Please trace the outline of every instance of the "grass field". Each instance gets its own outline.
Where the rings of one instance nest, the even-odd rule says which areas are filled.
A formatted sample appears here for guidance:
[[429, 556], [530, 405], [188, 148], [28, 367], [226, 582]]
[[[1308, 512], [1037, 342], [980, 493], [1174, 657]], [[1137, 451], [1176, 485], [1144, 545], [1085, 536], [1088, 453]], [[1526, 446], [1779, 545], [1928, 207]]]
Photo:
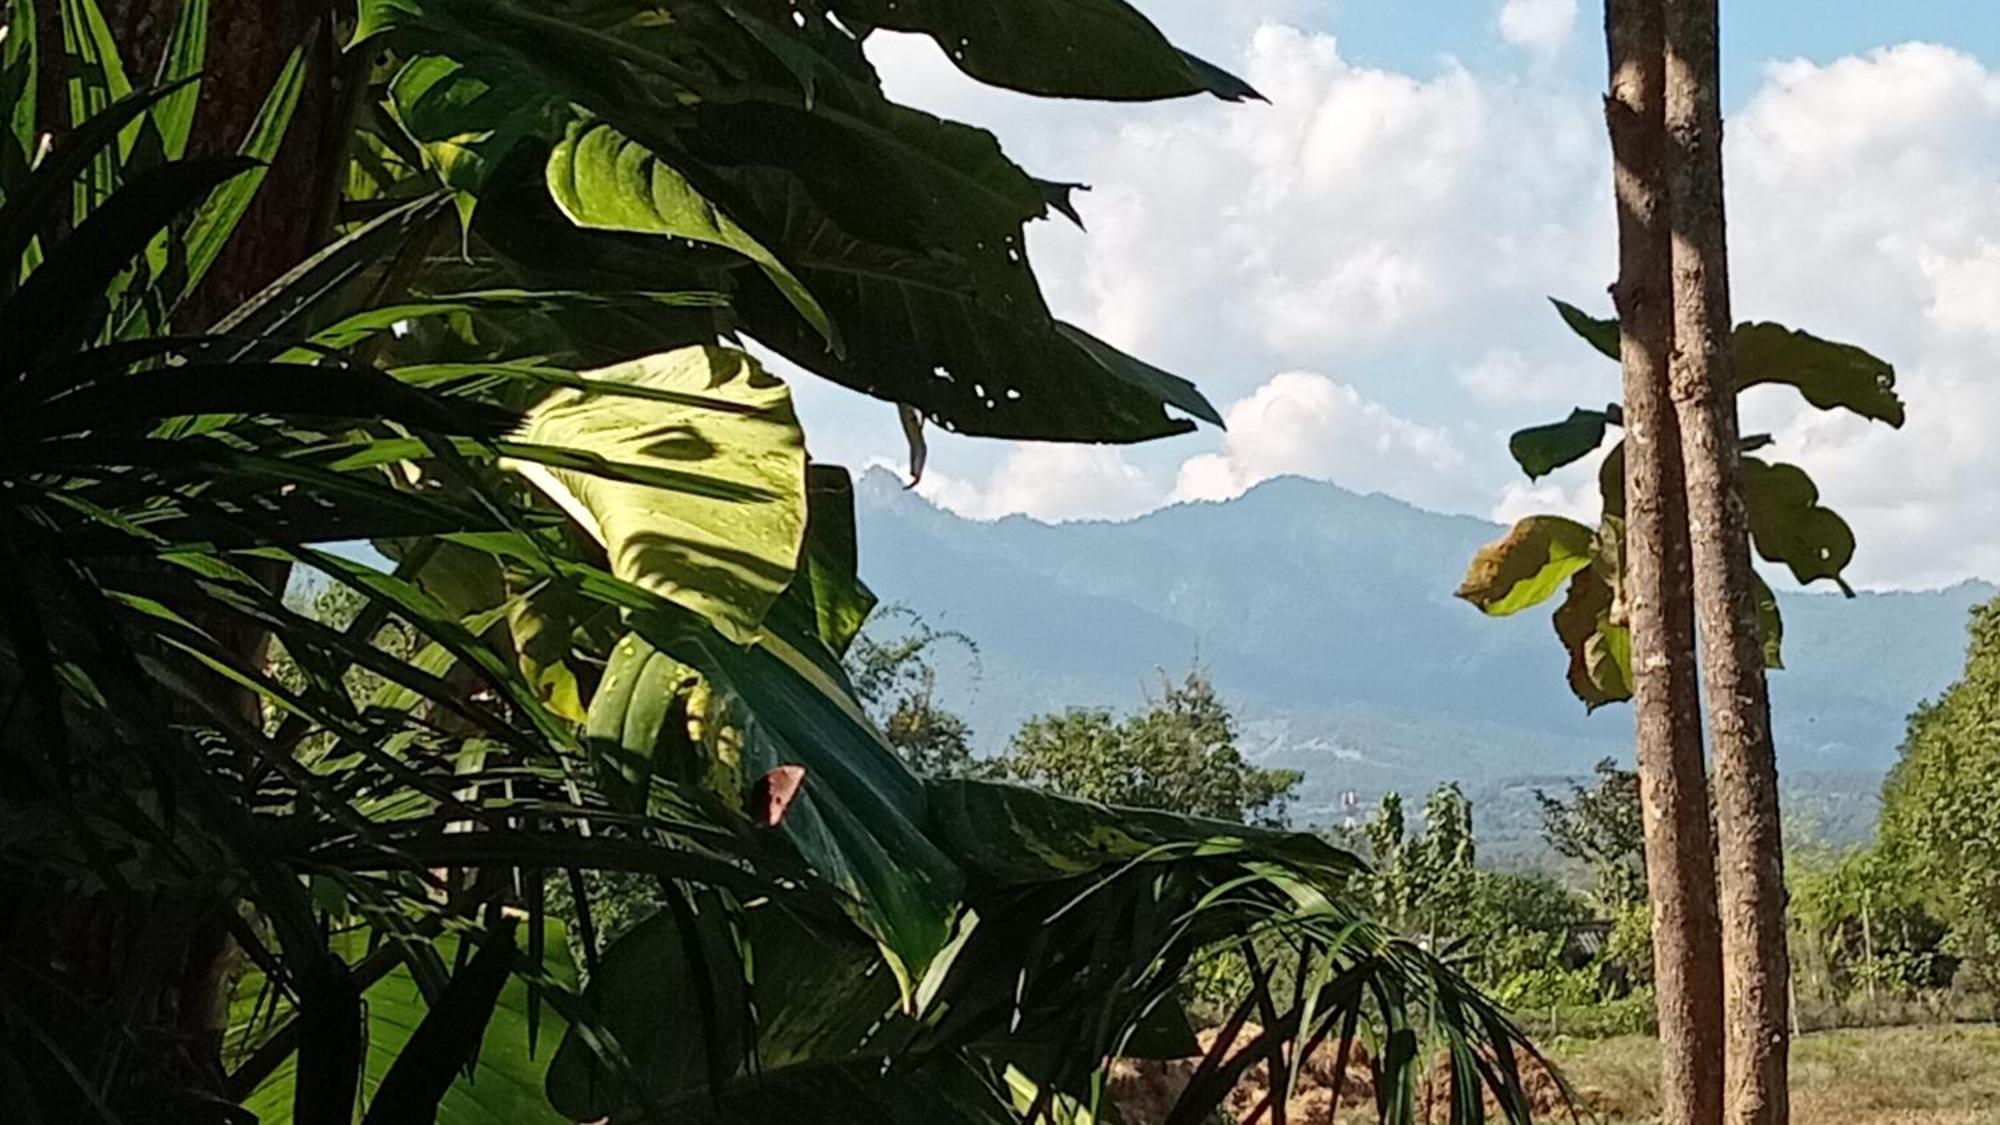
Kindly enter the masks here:
[[[2000, 1027], [1953, 1025], [1812, 1033], [1795, 1042], [1792, 1061], [1793, 1123], [1805, 1125], [2000, 1125]], [[1639, 1125], [1657, 1120], [1658, 1045], [1651, 1038], [1629, 1037], [1557, 1047], [1554, 1051], [1569, 1078], [1606, 1125]]]

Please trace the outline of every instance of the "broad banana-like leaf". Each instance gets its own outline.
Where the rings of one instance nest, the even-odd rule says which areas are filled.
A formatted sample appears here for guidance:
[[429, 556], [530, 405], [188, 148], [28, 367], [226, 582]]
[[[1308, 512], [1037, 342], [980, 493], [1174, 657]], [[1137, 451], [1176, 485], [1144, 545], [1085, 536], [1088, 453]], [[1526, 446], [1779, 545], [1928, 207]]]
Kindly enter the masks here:
[[674, 1119], [695, 1122], [736, 1120], [733, 1116], [710, 1117], [712, 1101], [727, 1104], [759, 1085], [784, 1086], [788, 1068], [852, 1065], [863, 1073], [881, 1067], [909, 1029], [889, 1030], [899, 1001], [897, 985], [871, 943], [854, 934], [808, 926], [776, 903], [731, 911], [713, 896], [699, 896], [688, 909], [662, 910], [617, 940], [605, 951], [582, 1000], [597, 1022], [614, 1037], [632, 1069], [624, 1073], [596, 1055], [584, 1038], [571, 1034], [556, 1053], [547, 1077], [550, 1102], [573, 1120], [588, 1120], [654, 1105], [674, 1110]]
[[[841, 677], [801, 651], [817, 638], [778, 636], [776, 614], [757, 643], [746, 648], [664, 625], [650, 615], [634, 615], [634, 627], [645, 636], [620, 643], [652, 644], [703, 674], [715, 700], [708, 723], [735, 729], [740, 764], [732, 803], [748, 806], [760, 780], [781, 769], [802, 768], [804, 778], [789, 803], [759, 823], [782, 833], [835, 894], [861, 930], [880, 943], [906, 993], [946, 943], [962, 885], [959, 870], [924, 833], [927, 816], [923, 786], [874, 730]], [[659, 705], [654, 693], [678, 691], [680, 681], [663, 675], [649, 681], [631, 702], [634, 707]], [[631, 757], [651, 756], [654, 745], [625, 747]]]
[[575, 122], [550, 154], [546, 173], [550, 193], [564, 213], [580, 227], [687, 239], [732, 249], [756, 264], [799, 313], [839, 351], [836, 329], [811, 293], [778, 258], [701, 194], [678, 171], [643, 146], [602, 122]]
[[[574, 1121], [551, 1108], [543, 1088], [550, 1063], [568, 1027], [562, 1018], [545, 1007], [532, 1018], [536, 1028], [531, 1038], [531, 986], [518, 975], [508, 979], [500, 989], [469, 1074], [460, 1072], [442, 1097], [436, 1117], [437, 1125], [560, 1125]], [[361, 1077], [362, 1104], [367, 1107], [433, 1009], [407, 965], [399, 965], [362, 994], [366, 1013], [366, 1054]], [[292, 1120], [296, 1056], [281, 1062], [244, 1101], [244, 1108], [269, 1125]], [[556, 987], [575, 987], [575, 973], [563, 928], [552, 919], [545, 922], [544, 962], [539, 975]], [[447, 963], [454, 957], [458, 938], [448, 935], [437, 939], [437, 949]], [[255, 997], [259, 986], [254, 980], [238, 989], [239, 997]], [[237, 1005], [247, 1013], [250, 1003]]]
[[1178, 97], [1205, 92], [1232, 102], [1258, 96], [1243, 82], [1176, 49], [1142, 13], [1123, 0], [1020, 0], [1000, 6], [987, 0], [837, 0], [829, 6], [845, 20], [858, 20], [863, 25], [930, 35], [961, 70], [983, 82], [1037, 95], [1116, 100], [1147, 100]]
[[[574, 469], [518, 462], [514, 466], [604, 546], [615, 574], [698, 613], [729, 639], [745, 644], [796, 572], [806, 519], [804, 443], [786, 386], [745, 353], [719, 347], [689, 348], [586, 374], [594, 381], [649, 389], [680, 401], [566, 390], [555, 393], [531, 411], [521, 431], [525, 441], [582, 455]], [[654, 469], [685, 480], [685, 489], [663, 488], [590, 471], [593, 460], [614, 474], [619, 464]]]

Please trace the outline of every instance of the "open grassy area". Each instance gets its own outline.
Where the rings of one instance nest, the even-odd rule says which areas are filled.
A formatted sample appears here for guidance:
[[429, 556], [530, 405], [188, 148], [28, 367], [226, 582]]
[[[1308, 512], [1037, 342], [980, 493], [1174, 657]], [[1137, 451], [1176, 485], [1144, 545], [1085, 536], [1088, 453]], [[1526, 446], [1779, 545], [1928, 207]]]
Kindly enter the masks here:
[[[1808, 1125], [2000, 1125], [2000, 1027], [1953, 1025], [1825, 1032], [1806, 1035], [1795, 1043], [1793, 1058], [1793, 1122]], [[1555, 1051], [1571, 1080], [1608, 1125], [1639, 1125], [1657, 1120], [1658, 1045], [1652, 1038], [1627, 1037], [1561, 1047]]]

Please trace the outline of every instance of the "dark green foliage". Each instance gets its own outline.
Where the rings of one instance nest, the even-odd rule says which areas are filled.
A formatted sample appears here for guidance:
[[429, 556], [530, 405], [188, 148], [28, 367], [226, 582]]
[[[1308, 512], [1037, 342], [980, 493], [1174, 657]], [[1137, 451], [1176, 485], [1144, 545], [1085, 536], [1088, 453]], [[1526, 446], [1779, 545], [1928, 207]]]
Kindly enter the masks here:
[[1235, 718], [1198, 667], [1177, 684], [1163, 679], [1161, 696], [1144, 712], [1121, 720], [1102, 710], [1075, 710], [1029, 720], [1013, 737], [1006, 757], [996, 764], [1002, 775], [1068, 795], [1115, 805], [1159, 809], [1218, 820], [1278, 827], [1285, 822], [1285, 807], [1302, 778], [1296, 771], [1264, 769], [1247, 763], [1238, 747]]
[[1911, 717], [1901, 759], [1884, 785], [1880, 865], [1900, 887], [1916, 894], [1952, 927], [1950, 949], [1965, 958], [1990, 991], [2000, 991], [2000, 869], [1990, 845], [2000, 831], [2000, 733], [2000, 602], [1990, 602], [1973, 610], [1964, 676], [1940, 697], [1921, 706]]
[[1593, 784], [1572, 786], [1567, 796], [1553, 796], [1539, 789], [1534, 792], [1542, 812], [1542, 831], [1548, 845], [1559, 855], [1582, 864], [1591, 872], [1597, 900], [1603, 909], [1613, 914], [1645, 902], [1647, 893], [1644, 854], [1644, 825], [1636, 772], [1621, 768], [1609, 758], [1597, 762]]
[[867, 630], [857, 636], [845, 659], [858, 698], [866, 705], [885, 738], [911, 768], [925, 777], [974, 776], [988, 769], [974, 757], [971, 728], [961, 716], [943, 706], [938, 697], [938, 655], [941, 649], [955, 646], [976, 662], [977, 646], [961, 633], [937, 631], [912, 613], [892, 611], [877, 620], [903, 619], [909, 627], [898, 635], [883, 635], [881, 630]]

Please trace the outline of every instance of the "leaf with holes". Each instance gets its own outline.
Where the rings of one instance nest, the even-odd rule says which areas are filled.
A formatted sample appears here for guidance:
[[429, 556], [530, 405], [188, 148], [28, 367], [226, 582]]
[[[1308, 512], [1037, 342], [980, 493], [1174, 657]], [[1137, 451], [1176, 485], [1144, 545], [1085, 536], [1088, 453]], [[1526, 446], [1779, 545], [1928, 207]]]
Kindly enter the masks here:
[[1737, 326], [1732, 337], [1739, 390], [1770, 383], [1793, 386], [1814, 406], [1823, 410], [1844, 409], [1869, 419], [1900, 428], [1905, 419], [1905, 406], [1895, 390], [1895, 368], [1859, 347], [1829, 341], [1773, 323], [1748, 323]]
[[1822, 579], [1830, 579], [1845, 592], [1852, 593], [1841, 574], [1852, 559], [1857, 545], [1850, 526], [1837, 513], [1820, 505], [1818, 488], [1799, 466], [1742, 458], [1744, 489], [1752, 539], [1761, 558], [1786, 565], [1796, 580], [1803, 584]]

